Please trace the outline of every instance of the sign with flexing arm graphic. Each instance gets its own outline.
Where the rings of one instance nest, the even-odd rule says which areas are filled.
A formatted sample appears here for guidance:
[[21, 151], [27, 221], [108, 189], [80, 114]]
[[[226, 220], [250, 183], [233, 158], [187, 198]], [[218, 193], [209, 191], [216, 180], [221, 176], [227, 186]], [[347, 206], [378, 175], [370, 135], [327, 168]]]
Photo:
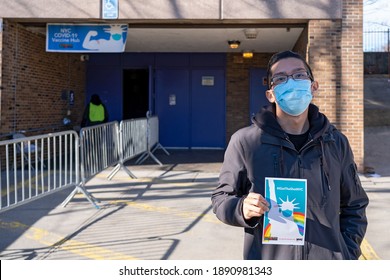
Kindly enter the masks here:
[[109, 24], [111, 25], [103, 24], [47, 24], [47, 28], [46, 51], [51, 52], [67, 52], [90, 53], [116, 53], [124, 52], [126, 43], [128, 27], [126, 24]]

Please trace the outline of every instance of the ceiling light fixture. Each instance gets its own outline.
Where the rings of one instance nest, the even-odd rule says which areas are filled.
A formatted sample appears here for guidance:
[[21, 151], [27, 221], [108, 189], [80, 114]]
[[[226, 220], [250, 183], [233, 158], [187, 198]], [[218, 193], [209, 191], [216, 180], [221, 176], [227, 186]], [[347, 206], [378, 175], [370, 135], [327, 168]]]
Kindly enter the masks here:
[[253, 52], [248, 50], [244, 50], [242, 54], [243, 58], [252, 58], [253, 56]]
[[233, 49], [237, 49], [240, 45], [240, 41], [236, 40], [229, 40], [228, 43], [230, 48]]

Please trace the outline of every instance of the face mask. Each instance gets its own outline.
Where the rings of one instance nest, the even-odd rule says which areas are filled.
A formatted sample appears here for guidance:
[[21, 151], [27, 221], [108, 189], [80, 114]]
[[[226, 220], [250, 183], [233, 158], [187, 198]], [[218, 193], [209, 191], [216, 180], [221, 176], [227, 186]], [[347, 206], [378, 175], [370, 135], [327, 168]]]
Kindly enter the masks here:
[[113, 34], [112, 36], [113, 40], [116, 40], [117, 41], [121, 39], [122, 37], [122, 35], [120, 34]]
[[297, 81], [290, 78], [286, 83], [275, 86], [273, 91], [276, 99], [276, 102], [283, 112], [289, 115], [293, 116], [297, 116], [303, 113], [308, 107], [312, 99], [311, 86], [311, 80], [303, 80]]

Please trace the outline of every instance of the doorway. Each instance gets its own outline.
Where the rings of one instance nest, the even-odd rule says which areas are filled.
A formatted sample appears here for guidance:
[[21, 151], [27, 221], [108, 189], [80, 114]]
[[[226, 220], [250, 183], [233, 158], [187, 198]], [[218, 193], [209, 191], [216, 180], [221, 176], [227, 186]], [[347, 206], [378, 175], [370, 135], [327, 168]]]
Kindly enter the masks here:
[[212, 69], [164, 68], [156, 70], [156, 110], [159, 117], [160, 125], [160, 142], [164, 147], [175, 148], [225, 148], [225, 73], [223, 69]]
[[128, 119], [138, 118], [145, 117], [146, 113], [149, 109], [149, 69], [124, 69], [123, 72], [123, 120]]

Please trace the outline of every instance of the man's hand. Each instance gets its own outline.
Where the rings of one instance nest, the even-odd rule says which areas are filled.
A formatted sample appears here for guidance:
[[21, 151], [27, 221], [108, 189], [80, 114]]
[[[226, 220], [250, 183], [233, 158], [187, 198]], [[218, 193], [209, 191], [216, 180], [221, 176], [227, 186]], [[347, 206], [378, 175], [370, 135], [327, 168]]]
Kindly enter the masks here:
[[248, 194], [248, 196], [244, 199], [243, 206], [243, 213], [245, 220], [248, 220], [254, 217], [259, 217], [269, 210], [269, 205], [268, 203], [263, 196], [257, 193], [252, 192]]

